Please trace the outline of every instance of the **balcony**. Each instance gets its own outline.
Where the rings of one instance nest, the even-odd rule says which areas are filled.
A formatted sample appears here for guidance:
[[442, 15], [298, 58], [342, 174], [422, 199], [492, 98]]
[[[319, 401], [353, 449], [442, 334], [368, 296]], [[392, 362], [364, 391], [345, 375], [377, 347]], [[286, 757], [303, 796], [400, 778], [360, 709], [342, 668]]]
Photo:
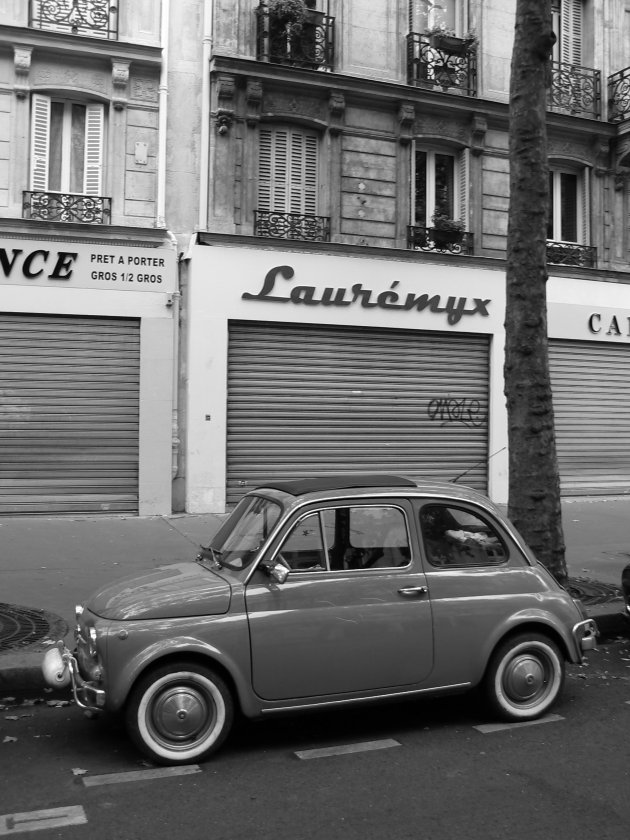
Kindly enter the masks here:
[[630, 118], [630, 68], [626, 68], [608, 77], [608, 118], [609, 122], [620, 122], [626, 119]]
[[547, 104], [548, 110], [556, 112], [594, 119], [601, 119], [601, 71], [564, 62], [554, 62], [550, 63], [552, 68], [552, 83], [548, 93]]
[[473, 254], [473, 233], [466, 231], [448, 231], [429, 227], [413, 226], [408, 226], [407, 239], [407, 248], [416, 251], [445, 253], [469, 256]]
[[316, 10], [306, 8], [304, 20], [297, 22], [282, 19], [272, 13], [267, 4], [261, 3], [256, 10], [257, 25], [256, 42], [256, 60], [308, 69], [332, 71], [334, 67], [334, 18]]
[[79, 35], [116, 40], [118, 36], [118, 14], [117, 3], [112, 0], [31, 0], [29, 12], [29, 26], [33, 28], [63, 32], [73, 35]]
[[546, 253], [548, 263], [552, 264], [591, 268], [595, 268], [597, 263], [597, 249], [593, 246], [582, 245], [575, 243], [563, 242], [547, 240]]
[[283, 212], [255, 210], [254, 215], [254, 235], [280, 239], [300, 240], [304, 241], [325, 242], [330, 241], [330, 218], [314, 215]]
[[109, 224], [111, 212], [111, 199], [105, 197], [34, 191], [24, 191], [23, 196], [23, 219], [51, 222], [69, 222], [89, 224]]
[[426, 34], [410, 33], [407, 37], [407, 66], [408, 84], [420, 87], [441, 89], [442, 91], [469, 96], [476, 96], [477, 88], [477, 57], [476, 48], [463, 39], [457, 38], [438, 38]]

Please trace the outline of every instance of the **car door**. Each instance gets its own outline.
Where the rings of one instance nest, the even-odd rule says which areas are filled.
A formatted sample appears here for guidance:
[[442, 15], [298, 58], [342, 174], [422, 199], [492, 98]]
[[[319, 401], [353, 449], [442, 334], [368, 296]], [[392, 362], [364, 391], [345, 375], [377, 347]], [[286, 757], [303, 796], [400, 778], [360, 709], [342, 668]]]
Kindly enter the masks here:
[[398, 689], [426, 681], [433, 665], [433, 642], [431, 608], [417, 545], [411, 509], [404, 500], [381, 502], [357, 501], [311, 509], [295, 516], [277, 545], [276, 558], [281, 558], [292, 570], [283, 584], [274, 582], [259, 567], [246, 587], [246, 603], [250, 629], [253, 689], [263, 699], [276, 700]]

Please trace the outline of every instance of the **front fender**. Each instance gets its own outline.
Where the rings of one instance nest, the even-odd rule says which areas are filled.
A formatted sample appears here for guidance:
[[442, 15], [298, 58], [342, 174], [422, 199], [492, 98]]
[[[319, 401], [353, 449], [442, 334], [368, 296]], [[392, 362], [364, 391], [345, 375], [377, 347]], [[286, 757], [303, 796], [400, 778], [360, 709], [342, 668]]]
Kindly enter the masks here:
[[142, 673], [166, 659], [185, 659], [190, 656], [205, 659], [210, 667], [215, 662], [229, 675], [235, 687], [241, 707], [248, 705], [248, 694], [252, 692], [248, 687], [249, 663], [249, 644], [244, 645], [243, 649], [246, 654], [230, 655], [220, 643], [216, 645], [190, 634], [184, 634], [156, 640], [146, 645], [138, 646], [133, 650], [123, 648], [115, 643], [121, 639], [115, 637], [109, 641], [106, 671], [107, 689], [107, 708], [112, 711], [120, 710], [124, 705], [134, 684]]

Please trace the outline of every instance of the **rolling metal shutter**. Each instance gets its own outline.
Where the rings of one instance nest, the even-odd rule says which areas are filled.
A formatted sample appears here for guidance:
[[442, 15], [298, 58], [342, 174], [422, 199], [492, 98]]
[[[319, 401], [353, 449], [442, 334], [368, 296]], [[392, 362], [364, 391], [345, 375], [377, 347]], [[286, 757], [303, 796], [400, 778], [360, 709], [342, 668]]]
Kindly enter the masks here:
[[605, 343], [553, 340], [549, 344], [550, 368], [553, 394], [557, 449], [562, 492], [566, 495], [599, 495], [622, 494], [630, 492], [630, 377], [630, 346]]
[[466, 472], [459, 482], [487, 490], [488, 391], [488, 340], [486, 336], [308, 325], [231, 322], [229, 330], [227, 483], [227, 504], [234, 504], [244, 492], [270, 479], [353, 472], [384, 472], [450, 481]]
[[140, 325], [138, 320], [40, 315], [0, 314], [0, 514], [59, 514], [138, 513], [139, 391]]

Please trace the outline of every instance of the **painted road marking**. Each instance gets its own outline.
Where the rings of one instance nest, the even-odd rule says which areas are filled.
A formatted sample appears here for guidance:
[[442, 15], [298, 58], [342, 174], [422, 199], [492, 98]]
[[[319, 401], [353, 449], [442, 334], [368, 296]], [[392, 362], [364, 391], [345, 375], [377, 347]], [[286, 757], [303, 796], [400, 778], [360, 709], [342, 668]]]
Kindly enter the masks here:
[[140, 781], [151, 779], [188, 775], [201, 772], [201, 768], [197, 765], [184, 765], [178, 766], [116, 773], [92, 776], [84, 776], [81, 780], [84, 786], [88, 787]]
[[326, 748], [298, 751], [294, 754], [299, 758], [304, 760], [318, 758], [350, 754], [397, 747], [402, 745], [398, 741], [391, 739], [384, 739], [382, 740], [372, 741], [346, 745], [342, 745]]
[[553, 714], [531, 721], [497, 724], [491, 724], [475, 726], [473, 728], [484, 734], [487, 734], [499, 731], [531, 726], [540, 724], [557, 722], [565, 719], [561, 716]]
[[0, 836], [4, 836], [16, 834], [23, 832], [55, 828], [72, 825], [87, 824], [87, 818], [82, 806], [67, 806], [66, 807], [11, 814], [0, 816]]

